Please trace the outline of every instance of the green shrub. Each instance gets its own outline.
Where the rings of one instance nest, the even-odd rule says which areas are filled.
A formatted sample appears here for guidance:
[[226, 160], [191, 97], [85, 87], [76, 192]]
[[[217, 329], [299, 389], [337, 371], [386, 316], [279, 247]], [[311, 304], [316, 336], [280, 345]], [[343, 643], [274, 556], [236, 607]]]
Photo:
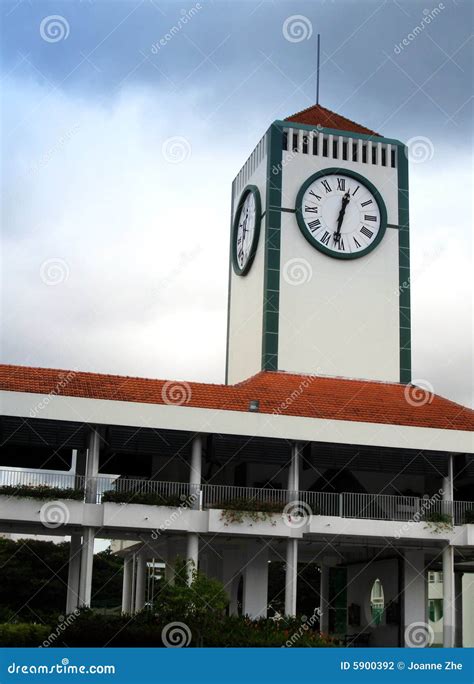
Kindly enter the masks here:
[[0, 495], [4, 495], [16, 497], [22, 497], [46, 500], [68, 499], [81, 500], [84, 498], [84, 492], [80, 489], [53, 487], [46, 485], [2, 485], [0, 488]]
[[472, 509], [466, 510], [464, 514], [464, 522], [467, 524], [474, 524], [474, 508]]
[[0, 647], [38, 647], [47, 639], [51, 632], [51, 627], [46, 625], [42, 625], [30, 623], [8, 623], [4, 624], [0, 624]]
[[165, 495], [157, 493], [139, 492], [124, 492], [113, 490], [107, 490], [102, 496], [102, 502], [108, 502], [134, 504], [141, 504], [159, 506], [163, 506], [176, 507], [183, 506], [183, 499], [178, 495]]
[[[274, 514], [282, 513], [288, 504], [287, 502], [265, 502], [244, 498], [239, 498], [220, 502], [211, 506], [214, 508], [221, 508], [223, 511], [221, 517], [226, 524], [243, 522], [244, 518], [256, 522], [270, 520]], [[313, 505], [305, 504], [306, 510], [314, 515], [319, 515], [319, 510]], [[295, 513], [299, 509], [295, 504]]]

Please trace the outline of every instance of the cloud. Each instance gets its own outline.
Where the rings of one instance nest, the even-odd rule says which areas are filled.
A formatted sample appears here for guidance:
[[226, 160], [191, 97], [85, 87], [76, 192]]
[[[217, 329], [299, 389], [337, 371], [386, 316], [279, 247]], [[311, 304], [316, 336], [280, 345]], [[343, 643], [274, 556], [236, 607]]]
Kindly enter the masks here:
[[[7, 362], [159, 377], [222, 381], [224, 376], [227, 294], [230, 182], [266, 126], [257, 106], [248, 116], [261, 124], [254, 136], [244, 122], [229, 130], [195, 114], [203, 95], [192, 88], [174, 95], [146, 85], [125, 87], [106, 102], [56, 91], [32, 81], [9, 79], [5, 96], [9, 103], [8, 129], [16, 132], [3, 150], [6, 183], [3, 211], [4, 236], [3, 271], [4, 357]], [[470, 283], [472, 240], [468, 221], [471, 174], [468, 152], [439, 139], [433, 159], [411, 168], [411, 227], [414, 378], [428, 379], [437, 392], [466, 404], [471, 403], [472, 349], [472, 297]]]

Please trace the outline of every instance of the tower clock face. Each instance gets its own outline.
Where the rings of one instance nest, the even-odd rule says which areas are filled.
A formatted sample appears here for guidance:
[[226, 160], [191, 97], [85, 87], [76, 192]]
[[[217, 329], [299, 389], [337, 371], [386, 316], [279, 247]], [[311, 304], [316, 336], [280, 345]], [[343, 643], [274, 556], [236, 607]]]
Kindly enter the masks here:
[[261, 217], [261, 205], [259, 189], [255, 186], [251, 185], [245, 188], [240, 198], [237, 208], [233, 225], [232, 242], [232, 251], [234, 271], [238, 275], [245, 275], [250, 269], [257, 248], [260, 229]]
[[302, 186], [297, 197], [296, 210], [298, 225], [305, 238], [316, 248], [327, 255], [344, 259], [349, 259], [363, 256], [372, 250], [382, 240], [386, 227], [386, 209], [382, 197], [373, 184], [360, 175], [347, 170], [331, 168], [312, 175]]

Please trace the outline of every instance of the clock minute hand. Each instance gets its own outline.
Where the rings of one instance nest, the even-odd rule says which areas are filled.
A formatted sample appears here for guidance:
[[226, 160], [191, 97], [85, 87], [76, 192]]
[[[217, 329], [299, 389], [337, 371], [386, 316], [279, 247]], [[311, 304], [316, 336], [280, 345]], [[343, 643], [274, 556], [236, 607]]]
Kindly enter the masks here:
[[337, 228], [334, 234], [334, 239], [337, 243], [340, 239], [340, 233], [345, 213], [347, 205], [350, 200], [350, 195], [347, 191], [343, 197], [340, 211], [338, 216], [337, 223]]

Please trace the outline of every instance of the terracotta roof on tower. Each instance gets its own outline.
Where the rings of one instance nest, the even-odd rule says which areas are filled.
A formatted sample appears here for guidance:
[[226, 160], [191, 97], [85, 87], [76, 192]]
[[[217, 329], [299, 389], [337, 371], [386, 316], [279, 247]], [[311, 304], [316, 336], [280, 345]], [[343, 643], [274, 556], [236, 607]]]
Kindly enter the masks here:
[[328, 128], [380, 137], [381, 135], [320, 105], [314, 105], [306, 109], [296, 113], [286, 118], [285, 121], [294, 122], [314, 126], [321, 126], [324, 128]]
[[474, 431], [474, 411], [465, 407], [412, 385], [276, 372], [261, 372], [240, 384], [230, 386], [192, 382], [159, 380], [81, 372], [6, 365], [0, 365], [0, 388], [7, 391], [57, 395], [105, 400], [159, 404], [174, 404], [178, 406], [248, 412], [250, 400], [259, 400], [259, 413], [325, 419], [403, 425], [454, 430]]

